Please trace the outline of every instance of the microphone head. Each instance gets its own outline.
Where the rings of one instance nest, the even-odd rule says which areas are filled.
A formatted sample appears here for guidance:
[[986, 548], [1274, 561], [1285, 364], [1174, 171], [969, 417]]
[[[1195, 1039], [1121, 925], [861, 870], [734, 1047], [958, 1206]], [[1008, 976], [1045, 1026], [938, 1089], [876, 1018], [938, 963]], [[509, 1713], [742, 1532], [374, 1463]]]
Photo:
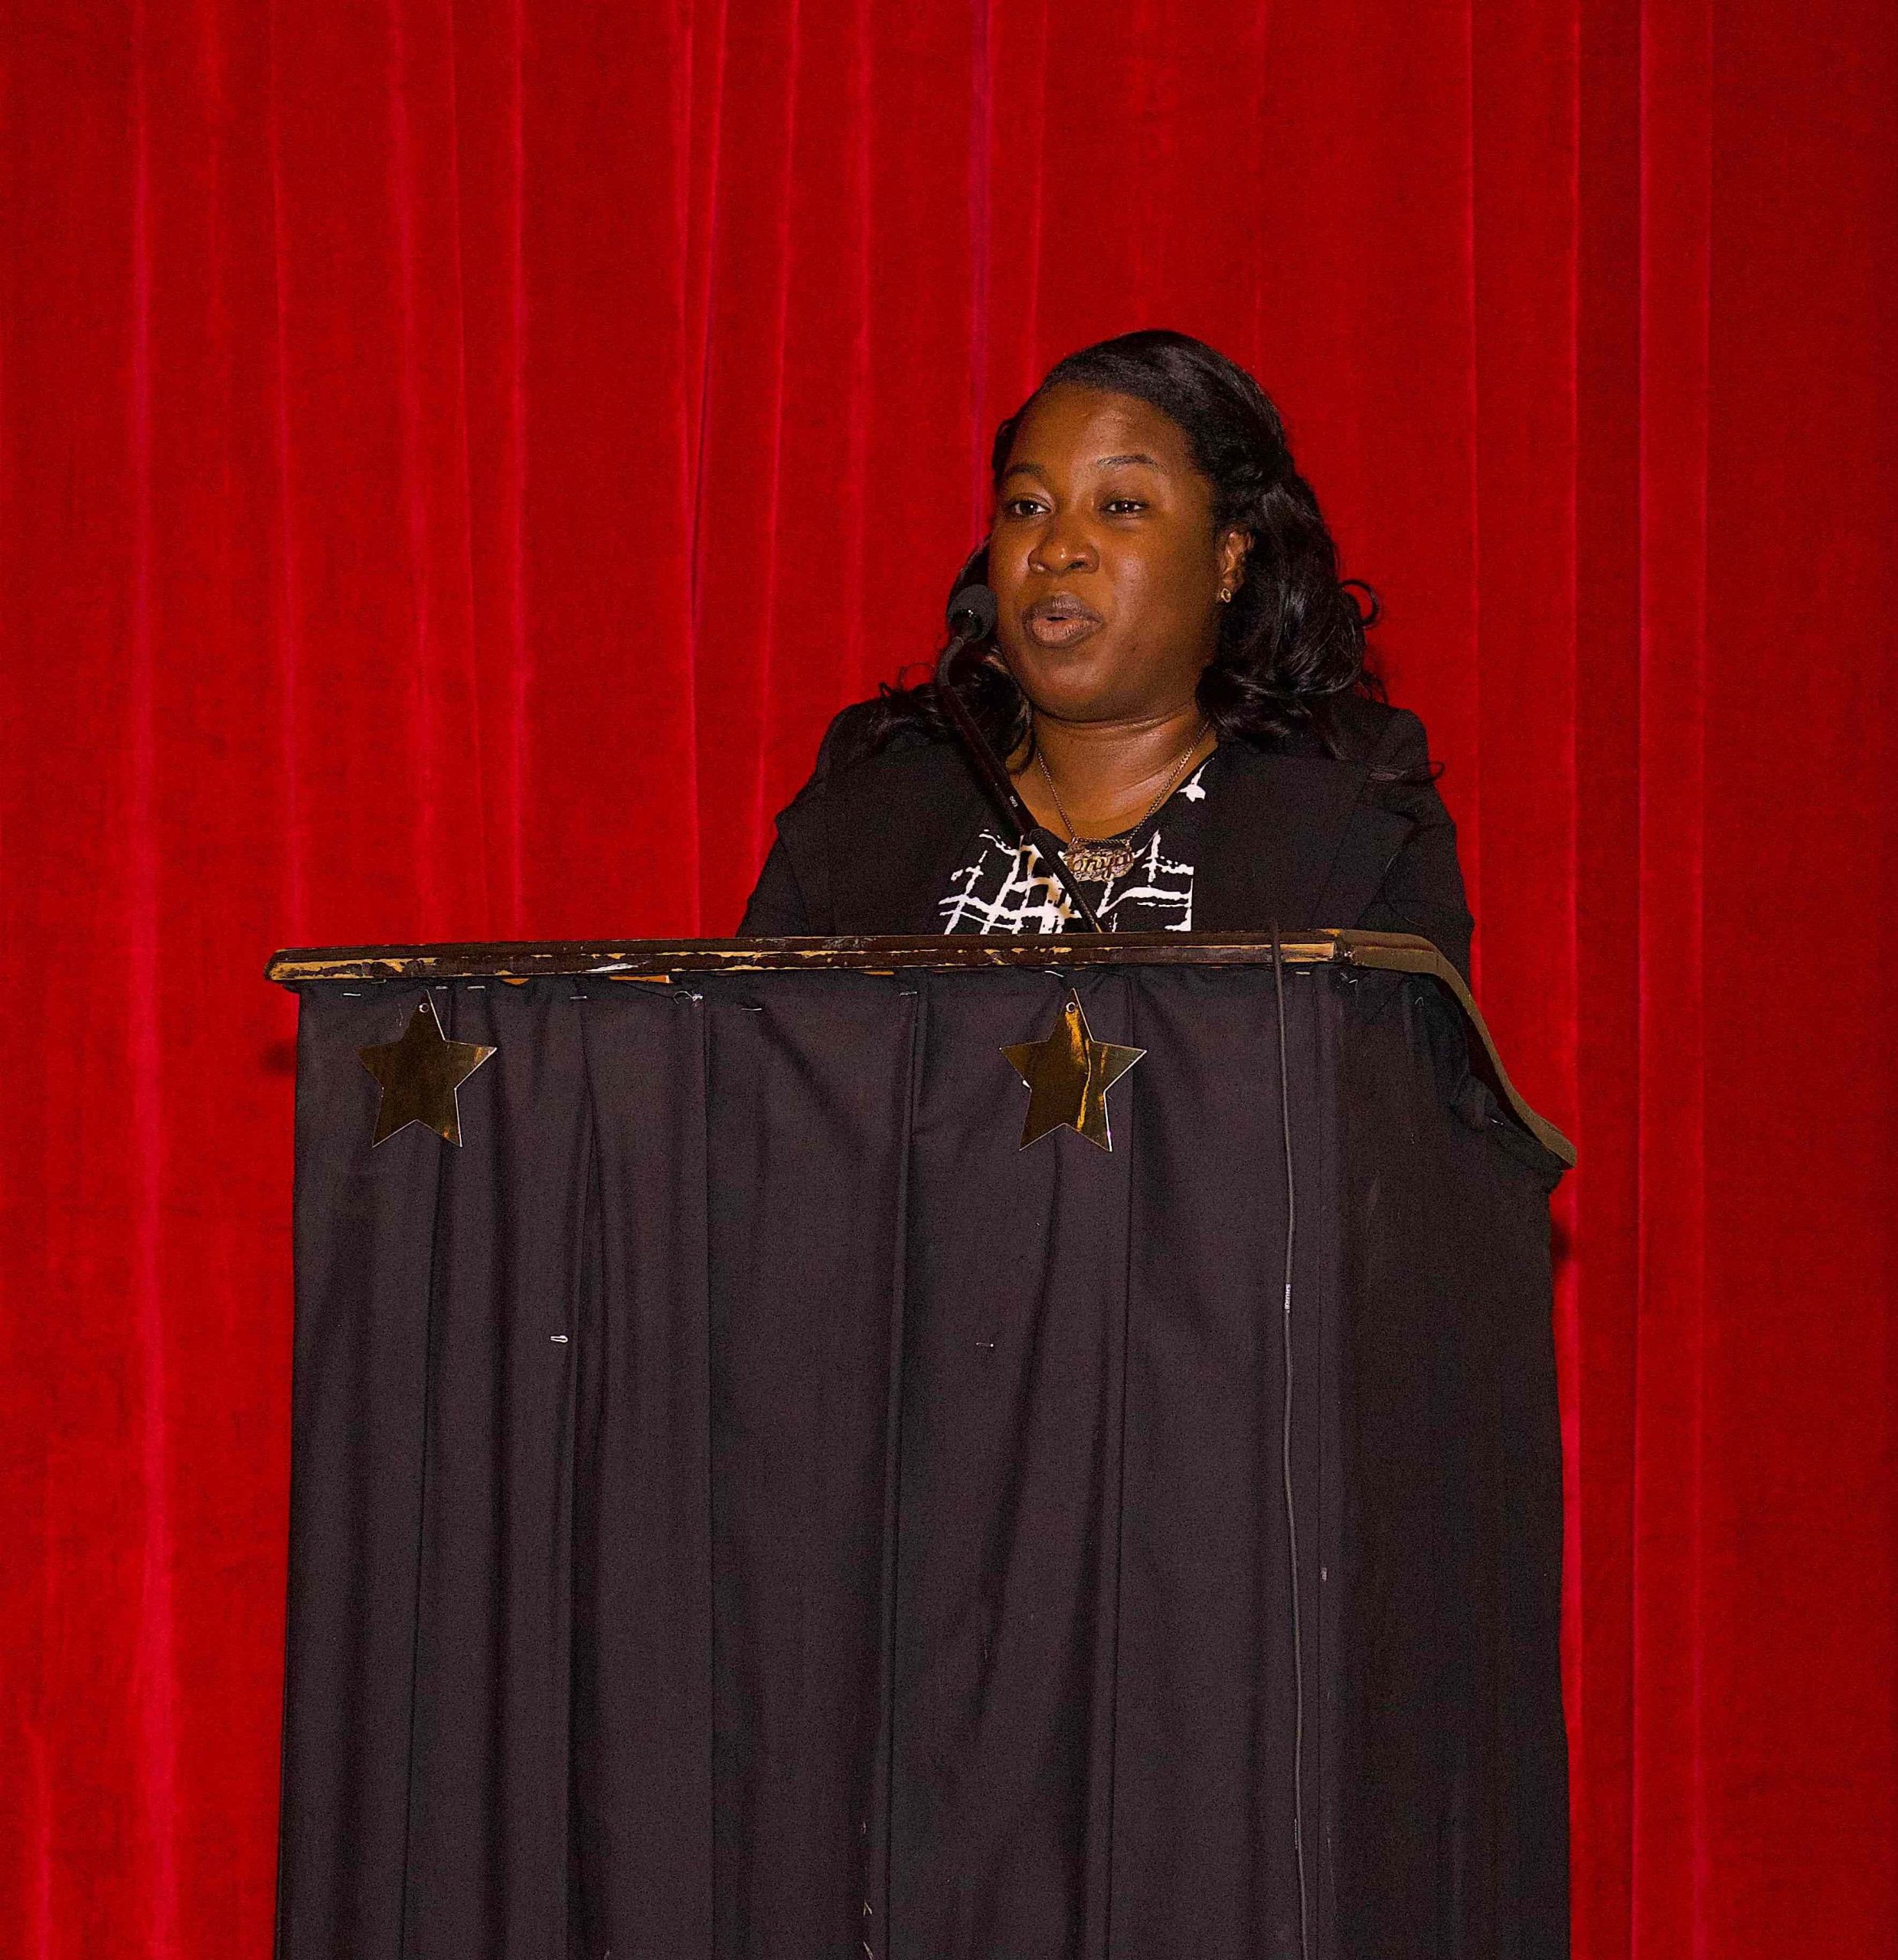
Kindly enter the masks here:
[[972, 583], [958, 589], [949, 604], [947, 618], [951, 636], [967, 643], [987, 639], [994, 631], [998, 619], [998, 606], [995, 593], [985, 583]]

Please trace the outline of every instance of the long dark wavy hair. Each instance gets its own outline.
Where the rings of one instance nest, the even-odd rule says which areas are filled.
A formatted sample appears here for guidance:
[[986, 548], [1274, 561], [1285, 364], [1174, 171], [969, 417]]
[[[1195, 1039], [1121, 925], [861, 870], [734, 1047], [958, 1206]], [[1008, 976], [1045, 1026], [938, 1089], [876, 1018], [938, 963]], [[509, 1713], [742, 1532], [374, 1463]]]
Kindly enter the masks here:
[[[1340, 753], [1336, 704], [1353, 693], [1382, 699], [1382, 687], [1367, 664], [1366, 632], [1379, 616], [1376, 594], [1361, 582], [1340, 577], [1338, 551], [1310, 487], [1296, 470], [1279, 411], [1256, 379], [1204, 342], [1179, 332], [1155, 329], [1131, 332], [1083, 349], [1057, 363], [1021, 408], [999, 425], [991, 451], [991, 473], [998, 489], [1020, 422], [1035, 401], [1056, 387], [1070, 386], [1138, 397], [1166, 413], [1184, 433], [1195, 462], [1213, 485], [1214, 535], [1237, 526], [1250, 534], [1242, 584], [1220, 615], [1218, 648], [1198, 681], [1198, 703], [1221, 737], [1275, 745], [1306, 733], [1334, 755]], [[956, 685], [979, 723], [1003, 754], [1014, 755], [1033, 741], [1029, 704], [998, 658], [983, 660], [972, 653]], [[906, 730], [940, 735], [949, 727], [932, 681], [884, 687], [870, 734], [873, 746]], [[988, 578], [985, 543], [964, 564], [950, 590]]]

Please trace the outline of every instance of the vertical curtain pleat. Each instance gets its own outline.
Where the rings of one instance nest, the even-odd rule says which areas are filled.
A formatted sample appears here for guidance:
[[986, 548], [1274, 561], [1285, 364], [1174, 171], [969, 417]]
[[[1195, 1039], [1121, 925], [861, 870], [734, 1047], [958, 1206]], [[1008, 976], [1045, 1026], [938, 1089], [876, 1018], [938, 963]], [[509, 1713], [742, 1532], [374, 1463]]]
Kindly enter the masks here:
[[830, 715], [933, 649], [948, 582], [979, 533], [988, 438], [1053, 357], [1100, 334], [1158, 322], [1207, 335], [1276, 393], [1352, 571], [1378, 586], [1392, 694], [1428, 721], [1476, 897], [1481, 998], [1518, 1080], [1582, 1146], [1556, 1238], [1573, 1557], [1566, 1610], [1578, 1952], [1796, 1952], [1818, 1922], [1840, 1952], [1878, 1951], [1898, 1917], [1898, 1622], [1890, 1413], [1894, 1031], [1883, 964], [1898, 848], [1890, 619], [1898, 488], [1898, 18], [1873, 0], [1769, 0], [1739, 19], [1701, 0], [1530, 0], [1513, 7], [969, 0], [591, 8], [380, 0], [345, 8], [11, 0], [0, 12], [0, 1510], [15, 1525], [0, 1587], [0, 1909], [34, 1958], [256, 1951], [271, 1913], [288, 1427], [292, 1008], [256, 978], [274, 944], [727, 931]]
[[[896, 1310], [917, 1001], [851, 976], [810, 975], [808, 985], [756, 998], [743, 984], [707, 985], [705, 1000], [709, 1344], [714, 1942], [717, 1955], [847, 1951], [881, 1936], [865, 1913], [889, 1854], [885, 1821], [870, 1808], [878, 1782], [888, 1569], [882, 1530], [890, 1511], [891, 1393], [902, 1364], [889, 1344], [903, 1324]], [[635, 1945], [641, 1929], [627, 1922], [611, 1943]], [[740, 1629], [773, 1629], [754, 1642]]]
[[1575, 1932], [1579, 1953], [1622, 1955], [1630, 1951], [1635, 1821], [1632, 1783], [1632, 1556], [1630, 1488], [1637, 1437], [1633, 1396], [1638, 1297], [1637, 1251], [1642, 1198], [1635, 1150], [1638, 1030], [1639, 583], [1640, 283], [1632, 273], [1640, 250], [1641, 0], [1579, 9], [1576, 250], [1574, 311], [1576, 370], [1574, 779], [1568, 818], [1575, 831], [1576, 874], [1567, 903], [1576, 938], [1576, 1139], [1581, 1158], [1559, 1217], [1561, 1298], [1570, 1311], [1565, 1393], [1570, 1520], [1566, 1664], [1571, 1689]]
[[172, 1582], [173, 1514], [168, 1328], [161, 1281], [162, 1193], [165, 1167], [165, 1069], [159, 1037], [161, 900], [158, 818], [158, 696], [155, 665], [154, 240], [152, 119], [149, 98], [148, 19], [142, 0], [135, 0], [132, 17], [130, 315], [127, 430], [132, 503], [126, 709], [129, 725], [119, 758], [126, 779], [124, 832], [126, 1118], [131, 1134], [146, 1144], [132, 1155], [126, 1220], [132, 1253], [129, 1301], [135, 1334], [132, 1387], [137, 1403], [141, 1540], [132, 1672], [137, 1708], [134, 1736], [151, 1930], [162, 1949], [178, 1937], [179, 1884], [175, 1823], [178, 1796], [178, 1659]]
[[[597, 1285], [590, 1289], [577, 1336], [584, 1375], [575, 1485], [573, 1731], [587, 1743], [573, 1754], [575, 1941], [583, 1951], [606, 1951], [638, 1939], [663, 1952], [701, 1955], [711, 1951], [714, 1902], [712, 1762], [704, 1741], [711, 1730], [713, 1614], [709, 1476], [705, 1055], [703, 1003], [689, 995], [604, 988], [581, 1014], [596, 1143]], [[670, 1194], [672, 1203], [639, 1202], [639, 1193]]]
[[1637, 1011], [1635, 1155], [1641, 1186], [1633, 1383], [1636, 1438], [1630, 1473], [1632, 1594], [1632, 1757], [1633, 1943], [1636, 1950], [1695, 1951], [1707, 1860], [1701, 1661], [1707, 1641], [1701, 1596], [1706, 1316], [1703, 946], [1709, 314], [1712, 5], [1685, 4], [1643, 16], [1641, 49], [1639, 596]]

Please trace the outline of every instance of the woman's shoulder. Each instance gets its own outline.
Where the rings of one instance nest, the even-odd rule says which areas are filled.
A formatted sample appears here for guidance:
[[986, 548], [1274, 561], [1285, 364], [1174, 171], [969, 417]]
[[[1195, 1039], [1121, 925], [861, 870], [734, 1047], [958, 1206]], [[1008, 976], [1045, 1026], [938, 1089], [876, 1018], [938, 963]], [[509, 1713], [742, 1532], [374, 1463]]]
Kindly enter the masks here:
[[1375, 780], [1429, 780], [1428, 742], [1423, 722], [1416, 714], [1370, 695], [1354, 693], [1335, 698], [1330, 704], [1324, 730], [1308, 723], [1277, 740], [1245, 745], [1261, 753], [1334, 761], [1369, 769]]
[[880, 695], [847, 705], [832, 717], [821, 741], [809, 788], [820, 787], [870, 763], [887, 757], [898, 757], [949, 747], [946, 740], [909, 722], [893, 722], [886, 699]]
[[851, 704], [833, 717], [825, 731], [809, 779], [776, 820], [777, 845], [802, 896], [800, 929], [818, 933], [930, 929], [929, 910], [986, 808], [980, 786], [952, 742], [891, 721], [880, 699]]
[[1345, 759], [1370, 766], [1375, 776], [1390, 773], [1403, 778], [1429, 768], [1428, 742], [1423, 724], [1416, 714], [1374, 696], [1353, 694], [1338, 703], [1334, 726]]

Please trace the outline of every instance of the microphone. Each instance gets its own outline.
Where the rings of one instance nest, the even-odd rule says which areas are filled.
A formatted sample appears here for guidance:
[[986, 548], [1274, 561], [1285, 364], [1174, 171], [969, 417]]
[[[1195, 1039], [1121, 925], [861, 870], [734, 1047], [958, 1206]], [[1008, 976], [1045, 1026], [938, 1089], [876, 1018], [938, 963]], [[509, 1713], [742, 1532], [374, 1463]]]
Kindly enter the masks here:
[[998, 605], [992, 590], [983, 583], [971, 583], [959, 589], [952, 596], [948, 607], [948, 625], [951, 636], [965, 645], [987, 639], [994, 631], [998, 619]]
[[1059, 882], [1076, 914], [1091, 933], [1101, 933], [1105, 929], [1065, 860], [1060, 841], [1037, 823], [1015, 787], [1005, 764], [955, 689], [953, 672], [968, 648], [991, 636], [999, 618], [995, 593], [985, 584], [972, 583], [958, 589], [949, 603], [947, 619], [950, 639], [938, 660], [936, 674], [936, 695], [985, 786], [1011, 822], [1020, 842], [1031, 844]]

